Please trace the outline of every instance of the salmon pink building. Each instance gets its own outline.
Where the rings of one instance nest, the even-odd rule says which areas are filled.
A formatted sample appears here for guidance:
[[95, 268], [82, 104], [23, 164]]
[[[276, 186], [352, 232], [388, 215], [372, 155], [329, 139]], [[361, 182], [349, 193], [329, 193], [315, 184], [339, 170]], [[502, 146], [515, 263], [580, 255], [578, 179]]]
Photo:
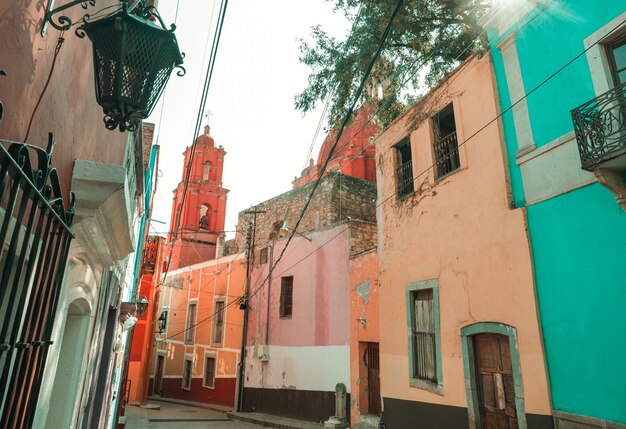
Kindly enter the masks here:
[[382, 421], [390, 428], [527, 428], [552, 429], [551, 405], [536, 302], [525, 209], [513, 209], [505, 162], [506, 150], [501, 138], [491, 60], [488, 54], [477, 54], [466, 61], [436, 88], [389, 126], [375, 141], [380, 163], [378, 167], [378, 222], [381, 393], [383, 401]]

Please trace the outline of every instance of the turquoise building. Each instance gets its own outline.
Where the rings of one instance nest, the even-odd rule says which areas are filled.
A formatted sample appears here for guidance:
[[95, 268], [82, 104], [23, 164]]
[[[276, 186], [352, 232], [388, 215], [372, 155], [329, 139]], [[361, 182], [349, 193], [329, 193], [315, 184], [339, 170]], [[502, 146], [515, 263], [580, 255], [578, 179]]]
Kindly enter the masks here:
[[536, 290], [549, 377], [555, 426], [560, 429], [581, 428], [626, 428], [626, 184], [626, 0], [501, 0], [483, 21], [491, 48], [501, 106], [504, 135], [506, 141], [511, 190], [515, 206], [526, 210], [535, 274]]

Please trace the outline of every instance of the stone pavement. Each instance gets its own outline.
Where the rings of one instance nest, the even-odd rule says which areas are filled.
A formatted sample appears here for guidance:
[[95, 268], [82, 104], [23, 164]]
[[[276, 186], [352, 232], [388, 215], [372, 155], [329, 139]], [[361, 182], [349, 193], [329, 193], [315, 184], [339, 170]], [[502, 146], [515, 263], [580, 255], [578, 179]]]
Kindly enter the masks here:
[[134, 406], [127, 406], [126, 411], [126, 429], [259, 429], [261, 426], [231, 419], [223, 413], [202, 408], [179, 404], [149, 400], [149, 404], [153, 404], [160, 405], [160, 410], [151, 409]]

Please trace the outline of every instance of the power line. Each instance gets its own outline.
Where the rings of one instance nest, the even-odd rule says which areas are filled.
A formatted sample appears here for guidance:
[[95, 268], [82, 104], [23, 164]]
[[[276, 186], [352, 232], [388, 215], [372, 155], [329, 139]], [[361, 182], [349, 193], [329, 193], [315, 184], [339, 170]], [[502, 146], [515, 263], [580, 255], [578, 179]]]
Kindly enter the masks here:
[[[199, 131], [202, 118], [215, 63], [218, 48], [223, 26], [228, 0], [222, 0], [218, 16], [218, 23], [216, 27], [211, 50], [211, 53], [207, 67], [204, 86], [196, 120], [195, 128], [193, 134], [193, 139], [189, 161], [185, 175], [184, 186], [182, 193], [180, 206], [176, 214], [176, 218], [174, 228], [175, 231], [179, 229], [180, 219], [183, 210], [188, 188], [192, 165], [195, 155], [197, 144], [197, 135]], [[174, 247], [175, 246], [171, 246], [164, 277], [161, 284], [163, 284], [168, 274], [171, 263]]]
[[[247, 297], [243, 297], [239, 302], [247, 301], [262, 289], [287, 250], [300, 224], [318, 186], [337, 146], [344, 129], [351, 117], [357, 103], [364, 88], [365, 84], [391, 30], [392, 24], [404, 0], [397, 0], [397, 3], [387, 24], [374, 55], [367, 67], [351, 106], [346, 114], [335, 140], [323, 165], [319, 176], [314, 185], [295, 225], [289, 237], [278, 258], [270, 268], [268, 275], [260, 286], [251, 294]], [[187, 328], [183, 333], [187, 330], [191, 329], [210, 319], [218, 313], [213, 314]], [[238, 302], [234, 301], [224, 307], [224, 310], [230, 306]], [[180, 333], [174, 334], [179, 335]]]
[[312, 200], [313, 196], [323, 177], [324, 172], [330, 162], [345, 128], [352, 115], [357, 102], [360, 98], [362, 92], [373, 67], [381, 52], [385, 42], [390, 32], [394, 20], [404, 0], [398, 0], [385, 29], [373, 57], [370, 61], [354, 97], [352, 103], [345, 116], [337, 134], [333, 145], [330, 149], [326, 159], [313, 186], [305, 204], [289, 237], [279, 256], [269, 271], [268, 275], [263, 282], [257, 289], [248, 299], [255, 295], [266, 283], [273, 273], [274, 269], [280, 261], [291, 242]]
[[[592, 48], [600, 42], [600, 39], [583, 50], [562, 66], [555, 71], [512, 104], [486, 123], [462, 142], [457, 145], [457, 149], [465, 144], [488, 127], [499, 119], [506, 113], [512, 110], [517, 105], [544, 85], [585, 54]], [[438, 164], [435, 162], [418, 174], [412, 181], [413, 183], [420, 177], [428, 172], [432, 168]], [[398, 190], [393, 193], [376, 205], [376, 209], [393, 197], [398, 194]], [[626, 23], [625, 19], [607, 33], [607, 37]], [[455, 149], [447, 151], [446, 155], [449, 156], [453, 151]]]

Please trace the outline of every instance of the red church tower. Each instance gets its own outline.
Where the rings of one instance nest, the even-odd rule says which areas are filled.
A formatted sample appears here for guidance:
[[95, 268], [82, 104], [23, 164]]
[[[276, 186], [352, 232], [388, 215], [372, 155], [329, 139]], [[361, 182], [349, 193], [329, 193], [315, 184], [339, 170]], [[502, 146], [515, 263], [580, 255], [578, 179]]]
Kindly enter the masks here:
[[[210, 127], [206, 125], [203, 134], [196, 139], [195, 155], [191, 161], [192, 147], [187, 147], [184, 152], [184, 164], [182, 180], [173, 192], [174, 196], [168, 241], [168, 246], [173, 246], [170, 270], [216, 258], [216, 249], [224, 233], [225, 215], [228, 190], [222, 187], [222, 178], [224, 158], [226, 153], [222, 146], [216, 147], [214, 140], [210, 135]], [[192, 163], [185, 197], [183, 203], [183, 195], [186, 183], [185, 178], [190, 163]]]

